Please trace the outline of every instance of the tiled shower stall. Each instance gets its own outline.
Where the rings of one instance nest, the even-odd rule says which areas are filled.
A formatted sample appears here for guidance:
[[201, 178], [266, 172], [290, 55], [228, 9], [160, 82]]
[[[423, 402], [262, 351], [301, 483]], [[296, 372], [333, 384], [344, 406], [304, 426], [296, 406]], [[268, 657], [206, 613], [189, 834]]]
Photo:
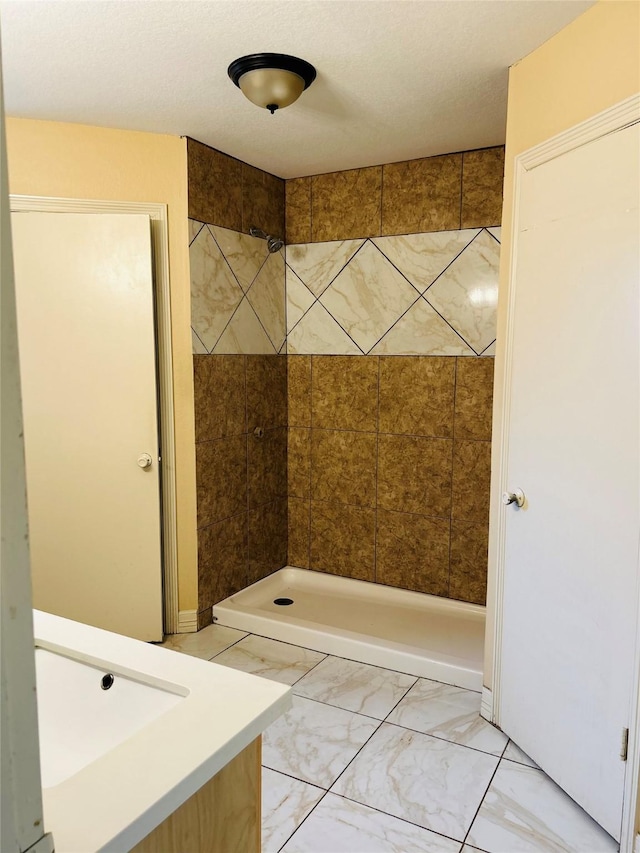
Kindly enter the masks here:
[[[495, 148], [284, 181], [189, 139], [189, 210], [198, 495], [199, 627], [209, 623], [211, 605], [287, 564], [484, 604], [486, 588], [491, 416], [502, 192], [503, 148]], [[252, 226], [287, 240], [285, 249], [270, 255], [266, 242], [247, 233]]]

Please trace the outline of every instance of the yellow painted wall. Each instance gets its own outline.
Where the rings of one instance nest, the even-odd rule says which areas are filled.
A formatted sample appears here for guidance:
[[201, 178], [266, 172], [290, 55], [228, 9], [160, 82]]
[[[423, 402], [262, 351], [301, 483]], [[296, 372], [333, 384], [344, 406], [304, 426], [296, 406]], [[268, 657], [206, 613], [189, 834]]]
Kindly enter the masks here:
[[88, 199], [165, 203], [168, 207], [176, 452], [177, 510], [177, 539], [179, 574], [179, 610], [197, 609], [197, 558], [193, 383], [190, 329], [190, 293], [188, 247], [187, 176], [186, 140], [171, 136], [109, 129], [72, 124], [8, 118], [6, 126], [10, 192], [15, 194]]
[[485, 685], [491, 688], [494, 653], [493, 625], [494, 621], [495, 571], [497, 545], [494, 532], [500, 510], [497, 475], [502, 439], [499, 429], [503, 400], [502, 376], [504, 363], [503, 343], [505, 338], [513, 207], [514, 158], [521, 153], [640, 91], [640, 3], [635, 0], [602, 0], [551, 39], [510, 69], [507, 122], [501, 266], [498, 314], [492, 469], [493, 473], [490, 528], [487, 612], [487, 639], [485, 647]]

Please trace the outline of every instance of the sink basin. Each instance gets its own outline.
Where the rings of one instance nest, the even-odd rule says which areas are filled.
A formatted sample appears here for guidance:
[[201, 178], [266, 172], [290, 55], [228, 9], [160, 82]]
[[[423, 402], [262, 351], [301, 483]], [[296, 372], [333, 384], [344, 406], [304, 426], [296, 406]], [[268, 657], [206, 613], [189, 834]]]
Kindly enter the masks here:
[[147, 684], [116, 672], [112, 679], [108, 677], [112, 670], [98, 668], [75, 659], [41, 648], [36, 648], [36, 669], [42, 788], [50, 788], [69, 778], [181, 702], [185, 696]]

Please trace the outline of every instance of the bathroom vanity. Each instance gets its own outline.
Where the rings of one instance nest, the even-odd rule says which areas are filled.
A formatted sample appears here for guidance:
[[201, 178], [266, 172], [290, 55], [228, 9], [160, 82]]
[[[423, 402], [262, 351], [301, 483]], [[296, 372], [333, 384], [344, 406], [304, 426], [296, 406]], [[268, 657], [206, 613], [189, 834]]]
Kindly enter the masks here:
[[251, 853], [260, 851], [260, 734], [291, 705], [290, 688], [267, 680], [35, 610], [34, 619], [44, 814], [46, 830], [53, 834], [56, 853], [125, 853], [228, 853], [235, 850]]

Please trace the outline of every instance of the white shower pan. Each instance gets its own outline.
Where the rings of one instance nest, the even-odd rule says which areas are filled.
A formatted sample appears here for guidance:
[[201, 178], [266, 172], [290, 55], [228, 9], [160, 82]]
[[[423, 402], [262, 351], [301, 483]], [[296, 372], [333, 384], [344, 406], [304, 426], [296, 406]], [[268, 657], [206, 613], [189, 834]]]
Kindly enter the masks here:
[[[288, 566], [213, 606], [213, 620], [218, 624], [361, 662], [392, 669], [474, 690], [481, 690], [485, 620], [485, 607], [396, 588]], [[291, 599], [291, 604], [276, 604], [277, 599]]]

